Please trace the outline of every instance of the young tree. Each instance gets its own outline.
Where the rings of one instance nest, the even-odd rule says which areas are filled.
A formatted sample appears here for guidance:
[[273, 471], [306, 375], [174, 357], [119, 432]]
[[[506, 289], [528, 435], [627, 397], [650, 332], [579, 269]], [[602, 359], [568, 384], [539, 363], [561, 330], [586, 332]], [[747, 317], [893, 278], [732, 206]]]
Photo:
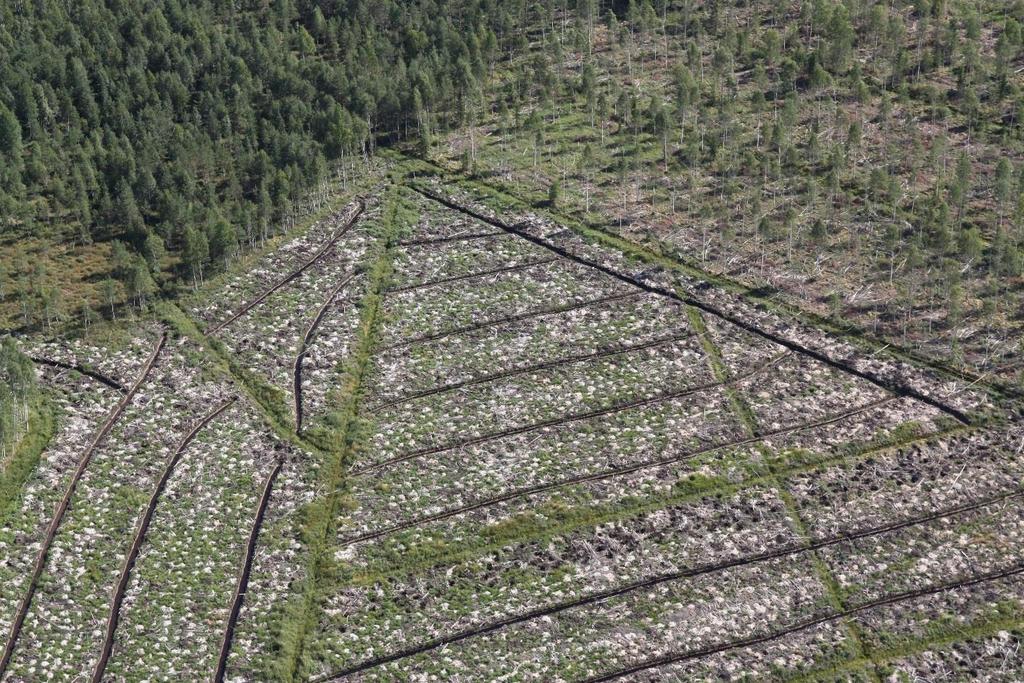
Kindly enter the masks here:
[[548, 195], [548, 202], [550, 207], [555, 208], [559, 204], [561, 193], [561, 187], [559, 181], [556, 179], [551, 182], [549, 186]]
[[124, 243], [119, 240], [113, 240], [111, 243], [111, 255], [110, 257], [111, 271], [116, 278], [124, 280], [128, 275], [133, 264], [133, 256]]
[[137, 306], [141, 308], [145, 307], [147, 299], [150, 296], [156, 291], [156, 285], [149, 271], [149, 269], [144, 259], [138, 258], [135, 263], [128, 280], [128, 294], [135, 302]]
[[80, 305], [79, 314], [81, 321], [87, 335], [91, 327], [98, 319], [97, 313], [88, 302], [83, 300]]
[[954, 181], [950, 188], [950, 194], [952, 203], [956, 206], [957, 214], [957, 225], [962, 225], [963, 218], [968, 196], [970, 192], [970, 185], [972, 174], [972, 165], [971, 160], [967, 153], [963, 151], [958, 159], [956, 168]]
[[107, 278], [100, 283], [100, 288], [103, 300], [109, 308], [111, 319], [116, 321], [116, 311], [115, 306], [121, 295], [120, 292], [121, 288], [118, 282], [111, 278]]
[[210, 230], [209, 247], [210, 260], [221, 262], [225, 270], [229, 267], [231, 259], [235, 256], [238, 246], [238, 236], [235, 227], [225, 219], [218, 219], [213, 224]]
[[147, 235], [143, 245], [143, 256], [151, 270], [155, 273], [159, 273], [161, 269], [166, 252], [163, 240], [158, 234], [152, 232]]
[[662, 150], [662, 154], [665, 172], [668, 173], [669, 155], [669, 135], [672, 129], [672, 123], [667, 109], [663, 106], [659, 98], [653, 96], [648, 113], [654, 133], [660, 139]]
[[22, 134], [21, 125], [16, 116], [6, 107], [0, 104], [0, 150], [7, 158], [7, 164], [20, 164], [20, 158], [22, 151]]
[[209, 258], [209, 246], [207, 238], [204, 232], [190, 226], [185, 232], [183, 242], [182, 259], [193, 282], [193, 286], [197, 288], [203, 279], [203, 269]]
[[999, 227], [1002, 228], [1006, 210], [1012, 197], [1013, 169], [1011, 162], [1005, 157], [1001, 157], [997, 164], [995, 176], [994, 189], [995, 196], [999, 207]]

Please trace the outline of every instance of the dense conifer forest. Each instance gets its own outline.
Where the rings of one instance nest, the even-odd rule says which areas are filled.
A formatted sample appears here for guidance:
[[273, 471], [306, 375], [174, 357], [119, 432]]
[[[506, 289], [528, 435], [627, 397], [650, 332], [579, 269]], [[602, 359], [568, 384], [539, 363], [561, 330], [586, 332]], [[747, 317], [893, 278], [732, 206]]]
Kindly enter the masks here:
[[439, 112], [436, 125], [453, 126], [478, 94], [478, 84], [509, 44], [499, 45], [497, 35], [523, 34], [524, 3], [470, 2], [205, 2], [57, 2], [5, 2], [0, 9], [0, 229], [4, 246], [0, 291], [7, 325], [47, 324], [70, 315], [88, 317], [80, 302], [96, 308], [125, 301], [139, 303], [175, 282], [194, 283], [292, 220], [299, 204], [337, 171], [339, 159], [370, 155], [377, 143], [405, 136], [430, 110]]

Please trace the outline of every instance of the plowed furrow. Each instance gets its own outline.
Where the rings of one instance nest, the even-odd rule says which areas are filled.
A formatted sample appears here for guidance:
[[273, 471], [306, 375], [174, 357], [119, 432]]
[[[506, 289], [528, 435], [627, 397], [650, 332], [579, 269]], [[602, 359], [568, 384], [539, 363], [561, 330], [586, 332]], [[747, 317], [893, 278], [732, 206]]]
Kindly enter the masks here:
[[430, 288], [442, 285], [482, 278], [498, 274], [520, 271], [556, 262], [558, 258], [547, 258], [532, 261], [455, 276], [447, 277], [394, 288], [386, 290], [387, 295]]
[[119, 622], [120, 611], [132, 571], [154, 515], [160, 498], [176, 466], [185, 450], [203, 428], [232, 405], [238, 399], [230, 398], [203, 418], [184, 436], [166, 462], [165, 467], [153, 491], [146, 509], [141, 519], [126, 557], [113, 594], [104, 640], [99, 659], [93, 673], [93, 683], [97, 683], [101, 680], [112, 651], [115, 633]]
[[258, 297], [243, 306], [227, 320], [209, 329], [206, 334], [211, 335], [216, 334], [265, 300], [271, 295], [295, 279], [322, 258], [331, 247], [353, 227], [365, 210], [365, 202], [358, 200], [358, 208], [354, 214], [344, 226], [308, 260], [297, 269], [286, 275], [271, 287], [266, 290]]
[[756, 443], [770, 437], [784, 435], [828, 425], [846, 419], [888, 403], [895, 401], [899, 397], [889, 396], [823, 419], [761, 433], [756, 435], [710, 445], [676, 456], [638, 463], [592, 474], [579, 476], [519, 489], [463, 506], [370, 532], [340, 542], [342, 548], [378, 538], [424, 524], [442, 520], [512, 500], [573, 485], [617, 477], [643, 470], [667, 465], [683, 461], [719, 450]]
[[1021, 497], [1024, 491], [1018, 488], [1011, 491], [962, 505], [883, 525], [846, 532], [818, 539], [804, 544], [788, 546], [756, 554], [698, 566], [658, 576], [590, 594], [580, 598], [550, 605], [432, 640], [396, 653], [375, 658], [317, 680], [321, 683], [334, 680], [495, 631], [517, 624], [556, 614], [571, 609], [599, 603], [612, 598], [657, 586], [661, 584], [810, 552], [844, 543], [889, 533], [966, 513]]
[[274, 483], [283, 466], [283, 460], [278, 459], [266, 481], [256, 510], [240, 572], [239, 577], [226, 624], [214, 677], [215, 683], [222, 683], [225, 677], [227, 661], [232, 646], [233, 638], [251, 574], [253, 562], [259, 535], [272, 492]]
[[497, 231], [470, 233], [466, 234], [435, 238], [417, 239], [398, 242], [397, 246], [402, 247], [432, 246], [445, 244], [453, 242], [473, 240], [505, 235], [504, 231], [499, 230]]
[[506, 371], [485, 375], [468, 380], [442, 385], [425, 390], [408, 394], [379, 404], [372, 409], [379, 410], [393, 407], [406, 402], [430, 396], [501, 380], [524, 374], [552, 369], [567, 365], [631, 353], [681, 341], [694, 336], [692, 331], [638, 344], [609, 347], [595, 352], [576, 355], [514, 368]]
[[135, 382], [111, 411], [83, 453], [63, 497], [58, 505], [41, 545], [26, 592], [18, 608], [0, 663], [0, 681], [5, 674], [36, 590], [54, 539], [69, 506], [72, 497], [97, 447], [110, 431], [149, 374], [166, 342], [166, 334], [162, 334], [152, 353], [143, 366]]
[[119, 391], [123, 393], [126, 390], [123, 384], [112, 378], [92, 369], [78, 364], [74, 364], [38, 356], [31, 356], [30, 359], [34, 363], [67, 370], [72, 370]]
[[296, 432], [301, 433], [303, 418], [302, 387], [302, 372], [303, 362], [308, 351], [308, 346], [339, 292], [353, 279], [354, 275], [349, 275], [333, 288], [306, 329], [303, 335], [300, 348], [293, 365], [293, 390], [294, 410], [296, 422]]
[[613, 301], [639, 297], [643, 294], [639, 292], [629, 292], [601, 297], [573, 304], [552, 307], [510, 316], [489, 320], [484, 322], [432, 333], [382, 347], [379, 351], [383, 352], [427, 342], [434, 341], [451, 336], [469, 333], [501, 325], [544, 316], [564, 313]]
[[451, 450], [473, 446], [508, 437], [627, 411], [637, 408], [655, 405], [697, 393], [732, 385], [754, 376], [776, 364], [788, 355], [787, 351], [744, 373], [735, 376], [724, 382], [716, 381], [675, 390], [647, 398], [631, 400], [601, 409], [593, 410], [550, 419], [437, 446], [415, 450], [351, 472], [351, 476], [360, 476], [402, 462]]
[[586, 679], [585, 683], [599, 683], [619, 679], [658, 667], [702, 658], [730, 650], [754, 646], [776, 640], [792, 634], [824, 624], [844, 619], [877, 608], [896, 604], [953, 590], [961, 589], [1019, 575], [1024, 573], [1024, 563], [1018, 563], [1008, 568], [954, 580], [911, 591], [906, 591], [856, 605], [847, 609], [803, 620], [772, 632], [739, 640], [728, 641], [703, 648], [664, 655], [627, 667]]

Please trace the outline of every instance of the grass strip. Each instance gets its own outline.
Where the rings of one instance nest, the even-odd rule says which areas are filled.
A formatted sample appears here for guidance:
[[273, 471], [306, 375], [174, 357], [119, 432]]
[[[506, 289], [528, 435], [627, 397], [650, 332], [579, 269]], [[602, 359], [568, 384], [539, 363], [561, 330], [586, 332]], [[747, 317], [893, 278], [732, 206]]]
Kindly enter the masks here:
[[415, 222], [418, 216], [402, 209], [398, 183], [389, 187], [384, 203], [384, 222], [383, 247], [369, 269], [369, 287], [361, 305], [361, 317], [356, 346], [348, 362], [342, 383], [335, 395], [338, 409], [329, 420], [331, 428], [323, 437], [329, 458], [320, 476], [321, 490], [327, 492], [311, 504], [303, 521], [303, 535], [307, 542], [308, 562], [305, 577], [297, 588], [297, 597], [287, 604], [278, 636], [278, 653], [271, 676], [282, 681], [307, 680], [313, 663], [308, 655], [307, 643], [318, 627], [324, 590], [337, 571], [333, 550], [338, 518], [345, 505], [343, 490], [351, 461], [358, 456], [363, 432], [359, 415], [363, 394], [363, 382], [369, 369], [378, 334], [383, 295], [391, 275], [393, 251], [402, 226]]

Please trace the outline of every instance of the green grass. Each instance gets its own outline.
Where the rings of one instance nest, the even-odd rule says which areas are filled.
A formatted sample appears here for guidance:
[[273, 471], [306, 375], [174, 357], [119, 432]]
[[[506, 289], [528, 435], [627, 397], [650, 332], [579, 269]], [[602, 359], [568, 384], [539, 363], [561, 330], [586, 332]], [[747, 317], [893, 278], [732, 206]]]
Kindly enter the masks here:
[[356, 346], [347, 364], [345, 378], [332, 397], [338, 407], [329, 420], [333, 428], [328, 436], [329, 455], [327, 465], [320, 474], [324, 494], [310, 505], [303, 520], [303, 535], [307, 544], [308, 559], [306, 575], [286, 607], [277, 631], [278, 653], [271, 676], [280, 681], [306, 680], [313, 665], [307, 643], [318, 627], [324, 586], [332, 584], [338, 570], [332, 552], [338, 516], [345, 504], [344, 490], [348, 464], [357, 457], [360, 449], [359, 409], [363, 391], [362, 384], [368, 369], [378, 330], [382, 298], [391, 270], [392, 247], [404, 226], [413, 224], [418, 216], [403, 207], [398, 184], [388, 188], [384, 201], [384, 220], [383, 247], [370, 267], [368, 291], [361, 304], [361, 319]]
[[53, 406], [41, 392], [36, 398], [30, 409], [27, 431], [10, 454], [0, 475], [0, 527], [5, 526], [10, 515], [21, 497], [22, 489], [38, 465], [43, 451], [52, 439], [56, 429], [56, 416]]

